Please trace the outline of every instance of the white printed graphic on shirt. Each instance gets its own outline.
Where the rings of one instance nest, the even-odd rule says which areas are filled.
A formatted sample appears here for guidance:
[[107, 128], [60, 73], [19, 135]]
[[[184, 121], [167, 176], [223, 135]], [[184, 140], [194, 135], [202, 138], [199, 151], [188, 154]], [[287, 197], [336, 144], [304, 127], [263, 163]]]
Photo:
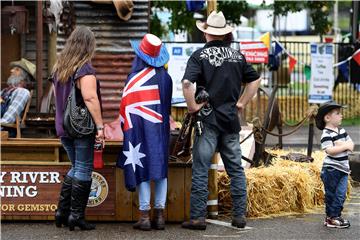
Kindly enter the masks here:
[[206, 48], [201, 51], [200, 55], [200, 59], [207, 59], [212, 66], [218, 67], [222, 65], [224, 61], [233, 62], [238, 62], [243, 61], [243, 57], [239, 52], [234, 49], [226, 47], [209, 47], [211, 48]]

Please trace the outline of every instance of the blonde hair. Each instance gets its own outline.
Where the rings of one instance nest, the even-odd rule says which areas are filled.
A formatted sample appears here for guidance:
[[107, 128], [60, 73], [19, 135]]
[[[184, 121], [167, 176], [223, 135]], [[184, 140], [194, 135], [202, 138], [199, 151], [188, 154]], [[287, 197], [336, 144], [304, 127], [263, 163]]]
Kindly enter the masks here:
[[57, 73], [57, 79], [62, 83], [67, 82], [70, 76], [80, 67], [91, 60], [95, 51], [96, 43], [94, 34], [88, 27], [84, 26], [77, 26], [71, 34], [67, 40], [63, 50], [61, 51], [53, 68], [53, 73]]

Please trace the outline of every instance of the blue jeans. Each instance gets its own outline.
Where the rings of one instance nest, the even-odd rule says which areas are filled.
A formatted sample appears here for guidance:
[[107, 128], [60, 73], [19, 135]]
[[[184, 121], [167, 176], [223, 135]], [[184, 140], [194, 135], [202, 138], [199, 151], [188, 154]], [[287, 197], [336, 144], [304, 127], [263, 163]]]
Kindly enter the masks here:
[[[163, 209], [165, 208], [167, 193], [167, 178], [162, 178], [164, 179], [154, 180], [155, 184], [155, 191], [154, 208], [157, 209]], [[151, 209], [150, 203], [151, 189], [150, 181], [145, 181], [147, 182], [142, 182], [138, 185], [139, 195], [139, 209], [142, 211]]]
[[208, 171], [211, 164], [211, 160], [215, 152], [217, 145], [227, 173], [231, 179], [230, 188], [233, 204], [233, 217], [239, 217], [245, 215], [247, 202], [246, 179], [243, 168], [241, 164], [241, 150], [239, 142], [239, 133], [223, 133], [205, 125], [203, 131], [202, 135], [195, 137], [193, 148], [192, 182], [190, 200], [190, 219], [196, 219], [200, 217], [206, 217], [207, 211], [208, 189]]
[[321, 173], [321, 178], [323, 182], [325, 191], [325, 193], [326, 215], [330, 217], [336, 217], [341, 216], [342, 211], [344, 202], [346, 197], [348, 180], [348, 174], [345, 173], [333, 168], [329, 167], [323, 167]]
[[65, 150], [66, 150], [68, 157], [71, 162], [72, 166], [70, 170], [68, 171], [67, 175], [73, 178], [83, 181], [90, 181], [93, 169], [94, 147], [95, 140], [94, 135], [90, 137], [82, 138], [75, 139], [67, 137], [61, 137], [61, 141]]

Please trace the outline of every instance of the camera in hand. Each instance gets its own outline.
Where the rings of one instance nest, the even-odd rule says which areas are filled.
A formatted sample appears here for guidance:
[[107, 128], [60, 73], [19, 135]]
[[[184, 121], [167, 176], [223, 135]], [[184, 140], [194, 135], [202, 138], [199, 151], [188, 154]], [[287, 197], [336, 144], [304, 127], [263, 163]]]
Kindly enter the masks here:
[[204, 87], [199, 86], [196, 91], [195, 96], [195, 102], [198, 104], [209, 101], [209, 95], [207, 91], [206, 91]]

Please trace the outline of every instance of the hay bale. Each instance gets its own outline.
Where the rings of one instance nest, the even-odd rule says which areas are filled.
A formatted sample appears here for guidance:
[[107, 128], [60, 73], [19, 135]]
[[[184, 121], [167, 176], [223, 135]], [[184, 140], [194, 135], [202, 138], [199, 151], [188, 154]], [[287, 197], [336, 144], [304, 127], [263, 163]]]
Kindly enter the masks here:
[[[247, 204], [247, 217], [263, 217], [275, 215], [287, 215], [290, 213], [302, 213], [309, 212], [315, 208], [324, 205], [324, 194], [323, 185], [320, 178], [320, 173], [323, 159], [325, 155], [321, 150], [313, 153], [314, 162], [310, 163], [302, 163], [284, 160], [279, 157], [275, 158], [272, 165], [268, 167], [251, 168], [245, 170], [247, 181], [247, 193], [248, 199]], [[218, 176], [219, 200], [220, 210], [225, 213], [230, 213], [232, 208], [232, 204], [230, 192], [230, 180], [225, 172], [220, 172]], [[277, 156], [284, 155], [290, 153], [282, 150], [270, 151]], [[351, 187], [349, 183], [348, 195]]]

